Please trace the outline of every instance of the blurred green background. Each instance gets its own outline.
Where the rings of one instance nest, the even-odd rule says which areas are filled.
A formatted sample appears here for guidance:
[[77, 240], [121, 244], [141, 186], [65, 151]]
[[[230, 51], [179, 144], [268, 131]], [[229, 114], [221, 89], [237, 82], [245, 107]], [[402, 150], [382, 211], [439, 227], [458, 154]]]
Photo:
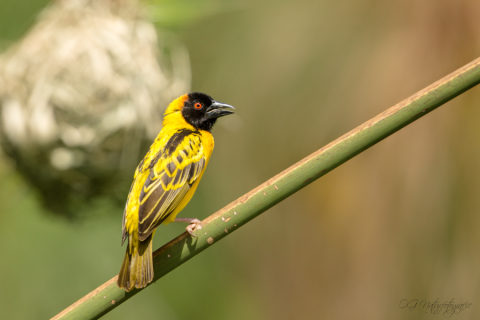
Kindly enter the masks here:
[[[104, 317], [108, 319], [427, 319], [440, 318], [419, 307], [412, 311], [398, 308], [402, 299], [472, 302], [472, 307], [453, 317], [464, 319], [480, 319], [480, 269], [479, 248], [480, 130], [480, 88], [475, 88], [371, 148], [273, 208], [210, 249], [196, 257]], [[175, 24], [156, 13], [158, 25], [177, 34], [189, 50], [193, 77], [192, 90], [205, 92], [236, 107], [238, 116], [221, 119], [214, 130], [216, 148], [207, 171], [193, 200], [179, 216], [204, 218], [337, 137], [440, 78], [480, 56], [480, 2], [472, 0], [440, 1], [313, 0], [247, 1], [236, 7], [225, 1], [197, 1], [194, 8], [185, 7], [185, 21]], [[5, 157], [0, 158], [0, 307], [2, 319], [48, 319], [117, 274], [126, 248], [120, 247], [122, 207], [92, 207], [88, 217], [72, 221], [49, 214], [42, 206], [37, 192], [18, 174], [12, 161]], [[0, 43], [4, 49], [22, 37], [48, 2], [44, 0], [0, 1]], [[184, 231], [184, 224], [172, 224], [156, 232], [155, 248]], [[165, 1], [175, 13], [190, 2]]]

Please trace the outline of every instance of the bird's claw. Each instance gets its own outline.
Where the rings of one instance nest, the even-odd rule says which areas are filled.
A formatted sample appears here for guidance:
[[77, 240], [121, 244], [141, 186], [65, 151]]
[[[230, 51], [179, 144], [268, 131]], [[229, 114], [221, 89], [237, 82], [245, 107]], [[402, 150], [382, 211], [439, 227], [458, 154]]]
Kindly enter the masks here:
[[201, 229], [201, 221], [197, 219], [192, 219], [194, 220], [190, 221], [191, 224], [186, 227], [187, 232], [193, 237], [197, 237], [193, 232], [197, 229]]

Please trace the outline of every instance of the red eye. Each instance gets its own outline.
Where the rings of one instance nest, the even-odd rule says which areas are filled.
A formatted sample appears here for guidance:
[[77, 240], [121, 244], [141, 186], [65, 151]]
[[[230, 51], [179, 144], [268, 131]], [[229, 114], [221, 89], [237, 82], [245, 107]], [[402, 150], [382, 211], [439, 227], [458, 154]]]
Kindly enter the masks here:
[[204, 106], [200, 103], [199, 102], [195, 103], [194, 108], [195, 106], [195, 109], [199, 110]]

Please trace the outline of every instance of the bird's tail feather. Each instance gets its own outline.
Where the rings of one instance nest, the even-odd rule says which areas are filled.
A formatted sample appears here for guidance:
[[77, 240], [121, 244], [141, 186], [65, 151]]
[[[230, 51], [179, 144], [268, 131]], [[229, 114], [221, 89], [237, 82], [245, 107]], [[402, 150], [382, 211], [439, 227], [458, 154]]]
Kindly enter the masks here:
[[148, 238], [143, 241], [138, 241], [138, 247], [128, 245], [124, 259], [118, 276], [117, 282], [118, 288], [124, 288], [127, 292], [131, 290], [135, 287], [138, 288], [142, 288], [152, 281], [154, 276], [152, 254], [152, 234]]

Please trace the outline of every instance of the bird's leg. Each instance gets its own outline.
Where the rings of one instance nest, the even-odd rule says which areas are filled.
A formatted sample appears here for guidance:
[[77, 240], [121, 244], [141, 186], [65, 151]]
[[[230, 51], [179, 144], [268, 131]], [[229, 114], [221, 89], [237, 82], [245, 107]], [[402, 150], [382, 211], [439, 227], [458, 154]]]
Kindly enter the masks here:
[[189, 223], [189, 226], [186, 227], [187, 232], [193, 237], [198, 237], [192, 233], [198, 228], [199, 229], [201, 229], [201, 221], [195, 218], [177, 218], [173, 221], [178, 222], [182, 222]]

